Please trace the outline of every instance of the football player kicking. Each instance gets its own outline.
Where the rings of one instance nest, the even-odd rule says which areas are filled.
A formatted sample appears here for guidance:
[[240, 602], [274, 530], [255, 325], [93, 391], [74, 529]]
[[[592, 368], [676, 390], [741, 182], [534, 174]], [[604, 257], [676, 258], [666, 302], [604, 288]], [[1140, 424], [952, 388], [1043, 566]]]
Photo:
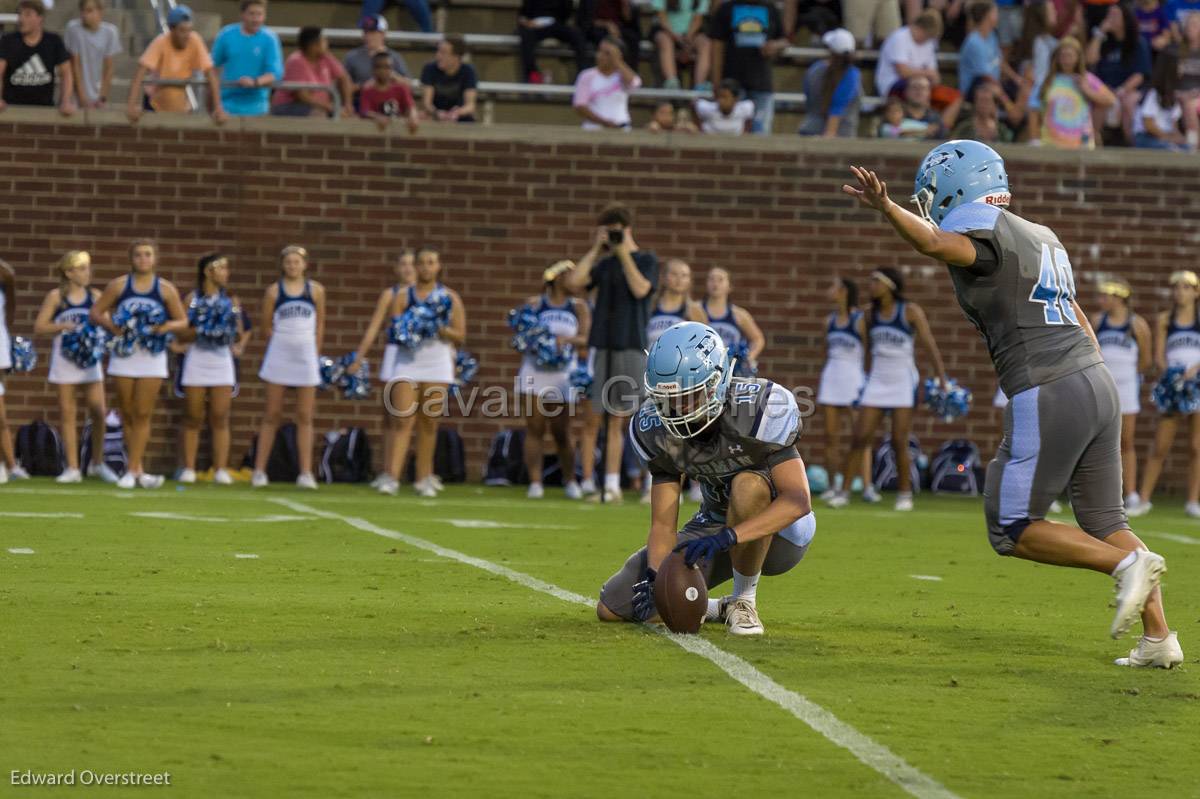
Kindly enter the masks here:
[[[793, 393], [766, 379], [731, 378], [733, 365], [718, 332], [703, 323], [681, 321], [664, 332], [649, 351], [644, 381], [649, 396], [630, 422], [630, 438], [652, 477], [650, 528], [646, 546], [631, 556], [601, 589], [596, 615], [603, 621], [647, 621], [656, 616], [653, 595], [656, 570], [672, 549], [683, 552], [687, 563], [703, 569], [709, 589], [733, 579], [733, 594], [720, 600], [710, 599], [705, 621], [724, 621], [732, 635], [760, 635], [765, 631], [756, 610], [756, 590], [760, 576], [786, 573], [802, 559], [816, 530], [805, 467], [795, 446], [800, 430], [800, 415]], [[700, 511], [676, 533], [683, 476], [699, 481], [703, 495]]]
[[[996, 458], [989, 464], [985, 488], [985, 511], [990, 541], [996, 552], [1042, 563], [1090, 569], [1115, 577], [1118, 606], [1109, 632], [1115, 639], [1125, 634], [1141, 613], [1144, 634], [1129, 656], [1115, 661], [1122, 666], [1171, 668], [1184, 660], [1178, 639], [1165, 622], [1159, 580], [1166, 567], [1162, 557], [1149, 551], [1130, 529], [1123, 504], [1120, 441], [1121, 417], [1117, 390], [1086, 317], [1076, 302], [1074, 274], [1065, 249], [1052, 230], [1007, 211], [1010, 195], [1005, 165], [997, 152], [982, 143], [958, 139], [933, 148], [918, 168], [913, 199], [921, 215], [905, 210], [890, 199], [884, 183], [870, 170], [851, 166], [857, 186], [843, 186], [843, 191], [882, 215], [915, 250], [947, 264], [959, 305], [984, 337], [1005, 394], [1011, 398], [1005, 412], [1004, 436]], [[1078, 527], [1044, 518], [1053, 500], [1068, 488]]]

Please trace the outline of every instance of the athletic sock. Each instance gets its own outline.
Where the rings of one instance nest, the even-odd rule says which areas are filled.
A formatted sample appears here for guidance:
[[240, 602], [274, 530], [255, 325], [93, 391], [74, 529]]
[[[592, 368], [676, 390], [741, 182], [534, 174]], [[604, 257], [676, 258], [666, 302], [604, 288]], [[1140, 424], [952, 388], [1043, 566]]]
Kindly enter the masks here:
[[616, 473], [607, 473], [605, 476], [604, 486], [606, 491], [611, 490], [620, 490], [620, 472]]
[[897, 497], [898, 500], [903, 499], [911, 500], [913, 498], [913, 494], [910, 490], [906, 492], [898, 492]]
[[715, 621], [719, 619], [720, 599], [709, 599], [707, 602], [707, 609], [705, 615], [705, 621]]
[[1120, 572], [1132, 565], [1137, 560], [1137, 552], [1134, 551], [1127, 554], [1120, 562], [1112, 572], [1112, 576], [1116, 576]]
[[756, 592], [761, 572], [753, 575], [743, 575], [735, 569], [733, 571], [733, 599], [748, 599], [752, 604], [756, 602]]

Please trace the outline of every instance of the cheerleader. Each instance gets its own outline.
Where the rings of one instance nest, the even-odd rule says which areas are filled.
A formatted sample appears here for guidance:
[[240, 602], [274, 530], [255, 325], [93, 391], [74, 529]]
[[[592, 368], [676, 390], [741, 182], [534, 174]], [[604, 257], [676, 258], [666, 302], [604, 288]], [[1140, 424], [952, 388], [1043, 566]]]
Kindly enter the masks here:
[[[866, 339], [866, 323], [863, 313], [857, 308], [858, 288], [854, 281], [839, 277], [831, 284], [827, 295], [837, 308], [829, 314], [826, 327], [826, 361], [821, 374], [817, 403], [824, 408], [827, 462], [832, 466], [840, 466], [843, 462], [841, 443], [841, 429], [843, 414], [849, 419], [853, 428], [852, 409], [857, 404], [865, 381], [864, 364], [864, 343]], [[832, 499], [843, 486], [849, 488], [853, 476], [837, 473], [830, 476], [830, 487], [821, 497], [826, 500]], [[868, 488], [871, 479], [865, 458], [862, 473], [864, 491]]]
[[756, 368], [757, 360], [765, 345], [765, 339], [762, 332], [748, 311], [729, 302], [731, 284], [729, 272], [719, 266], [709, 269], [706, 282], [706, 295], [702, 303], [707, 323], [719, 333], [729, 352], [736, 352], [744, 345], [747, 352], [745, 367], [752, 373]]
[[[388, 314], [400, 293], [416, 282], [415, 251], [405, 247], [397, 260], [394, 271], [396, 282], [381, 292], [371, 319], [355, 353], [355, 358], [348, 368], [351, 373], [357, 372], [362, 362], [367, 359]], [[384, 402], [383, 469], [372, 482], [370, 486], [377, 489], [389, 481], [387, 472], [397, 419], [389, 410], [388, 403]], [[393, 378], [395, 358], [399, 346], [390, 342], [386, 345], [378, 373], [379, 380], [386, 385]]]
[[455, 378], [455, 348], [465, 342], [465, 311], [459, 295], [438, 282], [441, 266], [438, 250], [423, 246], [416, 254], [417, 282], [396, 296], [391, 309], [393, 318], [399, 316], [411, 306], [436, 300], [444, 295], [450, 297], [451, 309], [449, 324], [439, 329], [437, 338], [423, 340], [416, 348], [398, 347], [389, 384], [390, 412], [400, 417], [394, 430], [390, 460], [387, 470], [389, 479], [378, 488], [382, 493], [395, 494], [398, 490], [400, 474], [406, 460], [414, 426], [417, 427], [416, 457], [414, 490], [422, 497], [435, 497], [442, 486], [432, 471], [438, 424], [445, 410], [449, 389]]
[[1136, 421], [1141, 410], [1140, 401], [1141, 375], [1150, 369], [1153, 358], [1151, 330], [1145, 319], [1131, 311], [1131, 288], [1125, 281], [1117, 279], [1100, 283], [1100, 303], [1102, 314], [1093, 326], [1101, 352], [1117, 387], [1121, 414], [1121, 456], [1123, 480], [1127, 508], [1141, 503], [1137, 490], [1137, 461], [1135, 445]]
[[229, 417], [231, 401], [236, 383], [236, 359], [241, 357], [252, 333], [245, 327], [238, 298], [228, 296], [227, 289], [230, 273], [229, 258], [221, 253], [209, 253], [198, 260], [197, 288], [188, 298], [188, 303], [214, 303], [227, 299], [231, 302], [237, 326], [236, 338], [232, 344], [212, 344], [197, 336], [195, 329], [189, 329], [186, 334], [192, 341], [184, 351], [180, 380], [185, 400], [185, 424], [183, 434], [183, 466], [177, 482], [189, 484], [196, 481], [196, 464], [200, 434], [205, 421], [206, 400], [212, 443], [213, 483], [230, 486], [234, 481], [228, 470], [230, 443]]
[[[1154, 333], [1154, 362], [1161, 372], [1172, 366], [1183, 368], [1187, 379], [1193, 379], [1200, 370], [1200, 310], [1196, 304], [1200, 293], [1200, 280], [1194, 272], [1186, 270], [1173, 273], [1170, 278], [1173, 301], [1173, 308], [1157, 315]], [[1181, 418], [1180, 414], [1168, 413], [1160, 416], [1153, 447], [1148, 460], [1136, 504], [1131, 504], [1127, 509], [1129, 516], [1141, 516], [1152, 508], [1151, 499], [1165, 460], [1171, 449]], [[1200, 412], [1190, 414], [1190, 456], [1185, 513], [1194, 518], [1200, 518]]]
[[10, 478], [19, 479], [28, 479], [28, 474], [15, 460], [12, 435], [7, 420], [3, 372], [12, 367], [11, 352], [11, 341], [7, 327], [6, 320], [15, 316], [15, 273], [10, 265], [0, 259], [0, 484], [7, 483]]
[[106, 482], [115, 483], [120, 479], [103, 461], [106, 410], [103, 369], [100, 361], [87, 368], [81, 368], [62, 353], [62, 336], [88, 321], [91, 307], [100, 294], [99, 290], [91, 287], [91, 261], [88, 252], [72, 251], [65, 254], [56, 264], [60, 285], [46, 294], [33, 327], [36, 335], [54, 335], [50, 359], [48, 381], [57, 386], [61, 431], [66, 467], [55, 482], [67, 484], [81, 482], [83, 475], [80, 469], [78, 431], [76, 426], [77, 412], [76, 390], [82, 387], [91, 423], [92, 463], [87, 466], [87, 476], [99, 476]]
[[[923, 309], [917, 304], [905, 301], [903, 294], [903, 280], [897, 270], [885, 267], [873, 272], [869, 284], [872, 302], [867, 331], [870, 341], [870, 369], [860, 400], [861, 411], [856, 425], [853, 445], [844, 462], [843, 474], [848, 474], [867, 455], [872, 440], [885, 412], [892, 413], [892, 441], [898, 472], [898, 493], [895, 505], [896, 511], [910, 511], [913, 507], [909, 438], [919, 382], [914, 353], [914, 341], [917, 337], [929, 351], [936, 369], [944, 384], [948, 384], [940, 352], [933, 338]], [[843, 486], [842, 490], [828, 502], [832, 508], [844, 507], [849, 501], [848, 486]], [[870, 495], [864, 487], [864, 500], [877, 501], [879, 496], [872, 487]]]
[[326, 291], [321, 284], [306, 277], [308, 254], [304, 247], [289, 245], [279, 255], [281, 278], [267, 287], [263, 297], [262, 314], [268, 343], [258, 376], [266, 385], [266, 400], [263, 418], [258, 435], [252, 487], [266, 487], [269, 481], [265, 470], [281, 418], [285, 390], [292, 387], [296, 393], [296, 423], [299, 470], [296, 486], [313, 491], [317, 486], [312, 470], [313, 450], [313, 420], [316, 390], [320, 383], [319, 355], [324, 339]]
[[[150, 352], [138, 341], [128, 355], [110, 354], [108, 374], [114, 378], [128, 452], [128, 469], [116, 484], [121, 489], [131, 489], [137, 486], [148, 489], [158, 489], [163, 483], [163, 476], [144, 473], [143, 460], [150, 437], [150, 426], [162, 382], [168, 375], [168, 354], [166, 348], [156, 353]], [[92, 305], [89, 318], [92, 322], [103, 326], [116, 336], [122, 332], [113, 322], [112, 315], [117, 312], [144, 309], [161, 311], [168, 319], [153, 330], [154, 335], [166, 335], [187, 329], [187, 321], [179, 295], [174, 285], [156, 275], [158, 252], [156, 243], [149, 239], [138, 239], [129, 246], [130, 274], [112, 280]]]
[[690, 266], [680, 258], [672, 258], [667, 261], [660, 275], [659, 290], [654, 299], [653, 308], [647, 326], [647, 350], [653, 345], [665, 330], [677, 323], [685, 321], [694, 321], [706, 324], [708, 320], [701, 306], [690, 298], [692, 275]]
[[[531, 480], [527, 498], [540, 499], [545, 494], [541, 478], [543, 467], [543, 440], [548, 428], [555, 444], [563, 477], [565, 494], [568, 499], [579, 499], [583, 496], [580, 484], [576, 481], [574, 449], [569, 430], [573, 392], [570, 382], [573, 363], [558, 369], [540, 368], [533, 354], [525, 353], [517, 377], [516, 393], [523, 397], [522, 406], [526, 412], [525, 463]], [[560, 347], [570, 345], [576, 348], [585, 348], [590, 325], [590, 313], [585, 303], [568, 295], [565, 286], [567, 273], [576, 266], [572, 261], [564, 260], [555, 263], [543, 272], [544, 290], [542, 296], [529, 298], [527, 304], [536, 310], [539, 324], [555, 336]]]

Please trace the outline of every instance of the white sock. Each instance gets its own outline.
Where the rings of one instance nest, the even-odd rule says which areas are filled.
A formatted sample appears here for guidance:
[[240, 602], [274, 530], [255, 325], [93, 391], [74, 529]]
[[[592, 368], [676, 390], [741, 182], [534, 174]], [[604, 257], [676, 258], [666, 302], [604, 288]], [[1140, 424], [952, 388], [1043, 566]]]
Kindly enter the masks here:
[[757, 573], [753, 575], [743, 575], [735, 569], [733, 571], [733, 599], [747, 599], [753, 604], [756, 600], [756, 592], [761, 573]]
[[705, 621], [715, 621], [719, 619], [719, 613], [720, 599], [710, 599], [707, 602], [707, 609], [705, 615]]
[[1137, 560], [1137, 552], [1134, 551], [1127, 554], [1120, 562], [1112, 572], [1112, 576], [1116, 576], [1120, 572], [1132, 565]]
[[904, 499], [911, 500], [914, 494], [910, 491], [905, 492], [897, 492], [897, 500]]
[[605, 476], [604, 486], [606, 491], [609, 490], [620, 490], [620, 472], [616, 473], [607, 473]]

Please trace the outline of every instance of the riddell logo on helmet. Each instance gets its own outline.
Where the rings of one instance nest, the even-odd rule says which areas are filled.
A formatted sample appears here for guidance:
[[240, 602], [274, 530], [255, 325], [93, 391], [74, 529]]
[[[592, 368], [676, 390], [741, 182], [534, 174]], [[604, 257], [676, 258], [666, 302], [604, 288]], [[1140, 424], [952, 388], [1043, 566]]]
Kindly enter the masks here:
[[1008, 206], [1011, 201], [1011, 194], [1007, 193], [998, 193], [984, 196], [983, 202], [990, 205], [1003, 206]]

